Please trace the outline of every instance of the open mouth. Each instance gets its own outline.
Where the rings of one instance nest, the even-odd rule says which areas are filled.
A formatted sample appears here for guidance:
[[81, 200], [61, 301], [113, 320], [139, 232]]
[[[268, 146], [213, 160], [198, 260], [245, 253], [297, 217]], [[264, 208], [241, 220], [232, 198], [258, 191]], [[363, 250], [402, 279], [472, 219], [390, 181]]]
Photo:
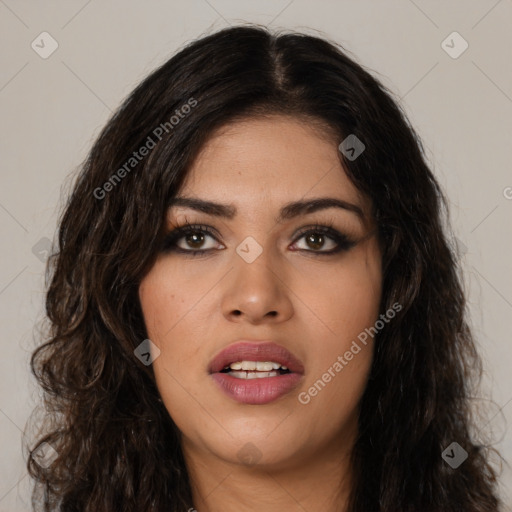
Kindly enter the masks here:
[[254, 379], [271, 377], [275, 377], [291, 373], [289, 369], [286, 366], [276, 362], [270, 361], [241, 361], [232, 363], [219, 372], [221, 373], [225, 373], [233, 377], [240, 379]]
[[253, 342], [241, 341], [226, 348], [213, 359], [209, 367], [209, 373], [219, 387], [227, 396], [236, 401], [244, 404], [261, 405], [271, 402], [289, 393], [299, 385], [304, 376], [304, 367], [299, 359], [284, 347], [272, 342]]

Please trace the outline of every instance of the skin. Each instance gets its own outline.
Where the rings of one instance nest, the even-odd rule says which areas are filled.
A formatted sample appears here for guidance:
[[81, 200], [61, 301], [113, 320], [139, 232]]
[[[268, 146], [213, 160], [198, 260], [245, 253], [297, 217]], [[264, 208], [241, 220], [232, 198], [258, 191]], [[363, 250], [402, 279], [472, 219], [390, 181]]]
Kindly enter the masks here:
[[[298, 400], [348, 349], [359, 334], [378, 320], [382, 280], [381, 258], [369, 201], [362, 196], [346, 176], [338, 156], [338, 141], [312, 122], [285, 116], [271, 116], [234, 122], [216, 131], [196, 158], [178, 195], [232, 204], [238, 211], [232, 219], [214, 217], [188, 208], [174, 206], [168, 211], [167, 227], [169, 231], [187, 221], [217, 228], [218, 240], [205, 233], [202, 245], [187, 235], [177, 242], [182, 249], [211, 249], [208, 254], [192, 257], [175, 252], [160, 253], [155, 263], [140, 284], [139, 296], [149, 337], [161, 351], [152, 364], [163, 403], [183, 435], [182, 446], [193, 491], [194, 507], [200, 512], [252, 510], [283, 511], [345, 511], [352, 473], [348, 457], [357, 435], [358, 404], [366, 386], [373, 355], [372, 338], [306, 405]], [[265, 405], [240, 404], [224, 394], [209, 375], [207, 366], [219, 351], [239, 339], [272, 340], [286, 347], [302, 361], [306, 371], [298, 387], [288, 394]], [[349, 211], [333, 207], [281, 222], [275, 222], [280, 209], [285, 203], [316, 197], [337, 197], [361, 207], [364, 219]], [[308, 236], [296, 237], [297, 229], [331, 221], [335, 229], [358, 241], [351, 249], [332, 255], [320, 255], [337, 244], [328, 238], [308, 242]], [[237, 254], [236, 247], [248, 236], [254, 237], [264, 252], [250, 264]], [[239, 453], [254, 451], [257, 464], [247, 464]]]

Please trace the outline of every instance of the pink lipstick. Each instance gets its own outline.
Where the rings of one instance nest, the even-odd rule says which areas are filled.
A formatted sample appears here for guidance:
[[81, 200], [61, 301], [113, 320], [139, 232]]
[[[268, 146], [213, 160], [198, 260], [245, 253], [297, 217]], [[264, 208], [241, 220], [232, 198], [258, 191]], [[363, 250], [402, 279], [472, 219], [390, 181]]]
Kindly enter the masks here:
[[263, 342], [239, 341], [227, 347], [214, 357], [209, 367], [209, 372], [218, 386], [227, 396], [240, 403], [256, 405], [262, 405], [273, 401], [290, 392], [298, 386], [304, 374], [304, 367], [300, 360], [284, 347], [269, 341]]

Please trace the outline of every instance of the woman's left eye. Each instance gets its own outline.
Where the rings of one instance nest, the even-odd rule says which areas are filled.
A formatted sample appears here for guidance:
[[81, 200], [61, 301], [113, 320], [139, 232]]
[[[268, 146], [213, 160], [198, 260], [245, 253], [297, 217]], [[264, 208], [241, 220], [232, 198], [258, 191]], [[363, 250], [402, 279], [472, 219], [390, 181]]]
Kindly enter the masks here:
[[[299, 247], [297, 250], [309, 252], [320, 255], [330, 255], [349, 250], [356, 242], [338, 231], [331, 226], [317, 225], [302, 230], [295, 238], [294, 245], [303, 238], [309, 248]], [[213, 246], [204, 248], [204, 242], [207, 237], [217, 240], [215, 236], [209, 227], [200, 225], [188, 225], [186, 226], [177, 228], [168, 234], [163, 243], [162, 248], [162, 252], [168, 253], [173, 252], [194, 256], [207, 253], [216, 247]], [[331, 249], [325, 250], [326, 241], [330, 241]], [[186, 249], [187, 245], [193, 249]], [[179, 244], [183, 240], [185, 244]]]
[[[304, 231], [295, 239], [298, 240], [305, 239], [305, 243], [315, 250], [312, 251], [306, 248], [307, 249], [298, 249], [321, 254], [335, 254], [349, 249], [354, 246], [356, 242], [346, 236], [333, 228], [329, 226], [315, 226]], [[331, 248], [328, 250], [317, 250], [325, 248], [326, 239], [331, 241]]]

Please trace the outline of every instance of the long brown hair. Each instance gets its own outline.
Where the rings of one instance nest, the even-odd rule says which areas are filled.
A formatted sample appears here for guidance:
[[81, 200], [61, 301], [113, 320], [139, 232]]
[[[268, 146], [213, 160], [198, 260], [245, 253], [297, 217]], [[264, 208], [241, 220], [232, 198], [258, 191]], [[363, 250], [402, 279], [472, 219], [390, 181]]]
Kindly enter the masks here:
[[[31, 368], [44, 392], [47, 421], [30, 451], [27, 466], [35, 482], [32, 507], [36, 510], [73, 512], [152, 511], [185, 511], [192, 505], [190, 484], [180, 444], [180, 433], [160, 400], [151, 366], [145, 366], [133, 352], [147, 336], [138, 298], [138, 285], [157, 255], [164, 217], [170, 200], [177, 192], [193, 159], [214, 129], [235, 119], [268, 113], [282, 113], [325, 123], [340, 142], [352, 133], [367, 145], [363, 154], [354, 160], [339, 156], [354, 185], [371, 199], [383, 250], [383, 281], [382, 313], [398, 302], [403, 308], [378, 334], [370, 377], [361, 404], [358, 438], [353, 453], [355, 479], [350, 508], [352, 512], [497, 511], [496, 474], [488, 459], [489, 448], [472, 438], [469, 399], [481, 373], [481, 365], [466, 318], [466, 307], [457, 257], [443, 224], [447, 213], [446, 200], [425, 160], [422, 144], [393, 95], [340, 46], [317, 37], [298, 33], [273, 34], [259, 26], [230, 27], [193, 42], [148, 76], [123, 103], [100, 133], [81, 169], [60, 221], [57, 249], [48, 261], [46, 308], [49, 323], [45, 341], [32, 355]], [[454, 441], [467, 452], [467, 459], [454, 470], [441, 455]], [[54, 459], [43, 464], [35, 454], [44, 447], [53, 449]]]

